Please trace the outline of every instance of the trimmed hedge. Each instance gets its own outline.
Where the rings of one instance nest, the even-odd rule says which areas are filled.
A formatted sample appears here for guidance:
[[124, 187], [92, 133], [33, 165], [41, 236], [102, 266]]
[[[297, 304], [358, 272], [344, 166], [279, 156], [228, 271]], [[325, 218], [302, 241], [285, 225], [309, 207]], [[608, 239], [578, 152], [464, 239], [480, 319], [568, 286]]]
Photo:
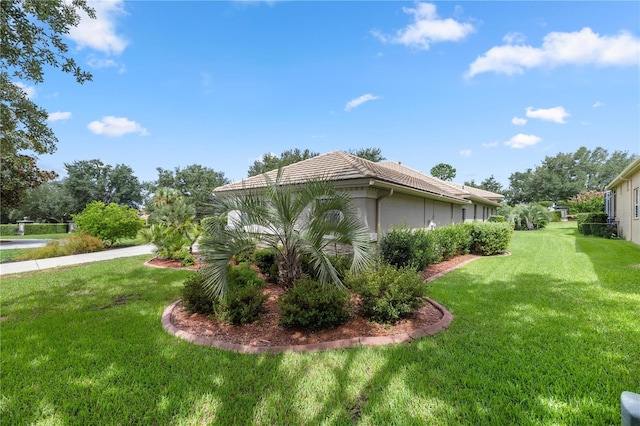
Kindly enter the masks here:
[[473, 241], [472, 248], [472, 252], [478, 254], [487, 256], [501, 254], [507, 251], [513, 232], [513, 226], [509, 223], [500, 223], [474, 222], [471, 233]]
[[504, 216], [500, 215], [492, 215], [488, 217], [487, 221], [490, 222], [506, 222], [506, 218]]
[[18, 225], [16, 224], [2, 224], [4, 225], [0, 225], [0, 236], [13, 236], [17, 235], [18, 231]]
[[448, 226], [431, 231], [421, 230], [414, 231], [406, 227], [398, 227], [387, 233], [380, 243], [380, 252], [385, 262], [398, 268], [409, 267], [420, 271], [429, 265], [460, 255], [472, 252], [483, 255], [491, 255], [503, 253], [507, 250], [513, 230], [512, 224], [504, 222], [473, 222]]
[[63, 233], [67, 233], [68, 228], [68, 224], [64, 223], [33, 223], [31, 224], [25, 224], [25, 231], [24, 235], [33, 235], [48, 234]]

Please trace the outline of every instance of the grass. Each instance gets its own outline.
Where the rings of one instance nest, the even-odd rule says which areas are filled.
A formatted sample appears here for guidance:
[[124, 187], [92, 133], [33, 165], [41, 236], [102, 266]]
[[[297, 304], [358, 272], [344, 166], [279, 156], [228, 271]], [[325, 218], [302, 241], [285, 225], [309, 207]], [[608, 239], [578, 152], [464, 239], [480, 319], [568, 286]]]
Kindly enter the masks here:
[[20, 256], [21, 256], [29, 251], [31, 249], [7, 249], [5, 250], [0, 250], [0, 263], [8, 262], [13, 261]]
[[410, 344], [309, 354], [244, 355], [189, 344], [166, 333], [159, 322], [163, 309], [177, 298], [187, 271], [160, 270], [141, 266], [145, 257], [130, 258], [53, 271], [4, 277], [0, 288], [1, 342], [0, 421], [4, 424], [259, 424], [435, 424], [547, 425], [556, 424], [620, 424], [619, 397], [623, 390], [640, 392], [640, 268], [640, 247], [625, 241], [578, 236], [574, 224], [560, 223], [541, 231], [515, 233], [510, 249], [512, 256], [480, 259], [430, 284], [430, 295], [453, 311], [454, 321], [448, 331]]

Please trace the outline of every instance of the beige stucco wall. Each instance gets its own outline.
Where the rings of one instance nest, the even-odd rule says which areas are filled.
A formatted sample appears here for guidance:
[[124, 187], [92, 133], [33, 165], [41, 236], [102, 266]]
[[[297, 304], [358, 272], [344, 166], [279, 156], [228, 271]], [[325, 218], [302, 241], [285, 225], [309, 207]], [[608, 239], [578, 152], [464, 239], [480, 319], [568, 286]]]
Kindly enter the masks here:
[[396, 226], [405, 225], [414, 228], [427, 228], [433, 225], [439, 227], [461, 222], [462, 218], [462, 211], [460, 205], [399, 193], [395, 193], [389, 197], [380, 200], [380, 227], [383, 234], [387, 232]]
[[634, 218], [634, 203], [633, 196], [635, 188], [640, 188], [640, 169], [636, 173], [630, 176], [628, 181], [624, 181], [615, 187], [615, 214], [618, 230], [618, 234], [628, 240], [640, 245], [640, 219]]

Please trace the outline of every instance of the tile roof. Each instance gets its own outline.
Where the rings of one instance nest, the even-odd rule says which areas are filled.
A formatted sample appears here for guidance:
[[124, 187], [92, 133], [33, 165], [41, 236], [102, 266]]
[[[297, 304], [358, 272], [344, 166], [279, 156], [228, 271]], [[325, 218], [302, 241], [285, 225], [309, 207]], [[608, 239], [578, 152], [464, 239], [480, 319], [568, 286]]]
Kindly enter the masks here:
[[[468, 202], [457, 194], [463, 194], [459, 189], [455, 189], [434, 181], [434, 182], [424, 179], [425, 175], [412, 173], [404, 173], [391, 167], [378, 163], [372, 162], [338, 150], [324, 154], [283, 167], [281, 181], [287, 184], [296, 184], [303, 183], [311, 179], [321, 179], [333, 181], [346, 181], [360, 179], [369, 179], [424, 193], [427, 197], [431, 196], [442, 197], [462, 203]], [[274, 170], [264, 174], [251, 177], [216, 188], [215, 193], [265, 187], [268, 181], [275, 182], [278, 171]]]

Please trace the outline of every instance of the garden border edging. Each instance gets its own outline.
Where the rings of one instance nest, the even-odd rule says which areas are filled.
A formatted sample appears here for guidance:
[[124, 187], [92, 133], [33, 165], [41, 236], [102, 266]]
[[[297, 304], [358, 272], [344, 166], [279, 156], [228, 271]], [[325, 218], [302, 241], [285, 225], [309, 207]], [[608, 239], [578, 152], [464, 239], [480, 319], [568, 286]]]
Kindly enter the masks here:
[[443, 314], [442, 318], [436, 323], [428, 326], [418, 328], [410, 332], [387, 336], [365, 336], [304, 345], [256, 346], [236, 344], [199, 336], [177, 328], [171, 321], [172, 312], [181, 299], [175, 301], [165, 309], [162, 315], [162, 325], [167, 332], [180, 338], [198, 345], [207, 346], [241, 353], [254, 354], [292, 352], [315, 352], [336, 349], [341, 349], [362, 346], [378, 346], [403, 343], [419, 339], [428, 335], [433, 335], [449, 327], [454, 316], [443, 306], [434, 300], [427, 298], [428, 302]]

